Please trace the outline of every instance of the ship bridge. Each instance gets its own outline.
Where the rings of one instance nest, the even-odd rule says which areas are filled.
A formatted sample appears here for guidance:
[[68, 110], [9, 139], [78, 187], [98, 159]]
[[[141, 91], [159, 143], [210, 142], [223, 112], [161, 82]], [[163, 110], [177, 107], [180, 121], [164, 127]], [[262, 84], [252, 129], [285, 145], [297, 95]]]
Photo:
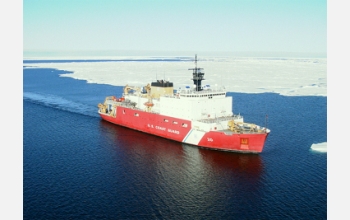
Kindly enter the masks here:
[[205, 85], [202, 90], [198, 91], [197, 89], [196, 91], [196, 87], [192, 88], [189, 87], [191, 86], [187, 86], [183, 89], [179, 88], [177, 91], [176, 95], [180, 97], [187, 98], [202, 98], [207, 99], [218, 98], [222, 98], [226, 97], [226, 91], [224, 87], [218, 88], [217, 84], [214, 89], [211, 89], [210, 85]]

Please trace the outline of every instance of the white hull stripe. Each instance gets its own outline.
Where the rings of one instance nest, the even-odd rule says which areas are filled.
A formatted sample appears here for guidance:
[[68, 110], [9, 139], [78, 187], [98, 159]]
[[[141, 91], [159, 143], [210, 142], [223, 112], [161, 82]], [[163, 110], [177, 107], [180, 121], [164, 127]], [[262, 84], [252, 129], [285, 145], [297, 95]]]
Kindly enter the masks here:
[[193, 130], [192, 128], [188, 133], [183, 140], [183, 142], [186, 142], [186, 140], [190, 135]]
[[191, 129], [191, 130], [188, 134], [184, 139], [183, 142], [186, 143], [197, 145], [198, 145], [198, 144], [205, 134], [205, 132], [204, 131], [200, 131]]

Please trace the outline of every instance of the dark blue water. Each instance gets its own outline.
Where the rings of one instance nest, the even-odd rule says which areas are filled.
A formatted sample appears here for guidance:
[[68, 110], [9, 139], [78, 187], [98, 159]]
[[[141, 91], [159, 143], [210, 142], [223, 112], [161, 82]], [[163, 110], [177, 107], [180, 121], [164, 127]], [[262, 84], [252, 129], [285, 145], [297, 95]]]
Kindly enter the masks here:
[[131, 130], [101, 121], [97, 113], [97, 104], [103, 101], [106, 95], [121, 95], [122, 87], [86, 83], [86, 81], [59, 76], [63, 71], [48, 69], [23, 68], [23, 219], [280, 219], [327, 219], [327, 154], [311, 151], [310, 146], [314, 143], [327, 142], [327, 97], [287, 97], [272, 93], [254, 94], [230, 93], [234, 98], [234, 112], [243, 114], [246, 121], [265, 125], [265, 115], [268, 115], [268, 126], [272, 131], [268, 138], [263, 152], [259, 155], [231, 153], [202, 149]]

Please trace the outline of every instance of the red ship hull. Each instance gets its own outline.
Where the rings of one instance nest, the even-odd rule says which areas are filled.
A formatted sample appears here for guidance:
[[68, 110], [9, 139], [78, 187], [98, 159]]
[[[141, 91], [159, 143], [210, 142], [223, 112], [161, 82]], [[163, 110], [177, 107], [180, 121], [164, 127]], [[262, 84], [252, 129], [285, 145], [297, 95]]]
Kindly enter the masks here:
[[219, 131], [211, 131], [205, 132], [192, 129], [192, 121], [162, 115], [119, 106], [116, 110], [116, 114], [115, 117], [104, 113], [99, 113], [102, 119], [117, 125], [123, 126], [132, 129], [158, 136], [180, 142], [206, 148], [217, 150], [242, 152], [247, 153], [261, 153], [263, 149], [265, 141], [269, 133], [238, 133]]
[[142, 87], [126, 85], [123, 89], [123, 96], [117, 99], [114, 95], [106, 97], [104, 103], [98, 103], [100, 117], [105, 120], [115, 124], [150, 134], [180, 142], [197, 146], [211, 149], [227, 151], [234, 151], [248, 153], [261, 153], [270, 130], [252, 123], [246, 123], [241, 115], [235, 115], [232, 110], [232, 97], [227, 95], [225, 87], [219, 86], [201, 85], [201, 81], [204, 80], [204, 75], [203, 68], [197, 67], [197, 56], [195, 56], [195, 68], [190, 68], [192, 75], [193, 85], [183, 88], [179, 87], [176, 91], [172, 82], [162, 79]]

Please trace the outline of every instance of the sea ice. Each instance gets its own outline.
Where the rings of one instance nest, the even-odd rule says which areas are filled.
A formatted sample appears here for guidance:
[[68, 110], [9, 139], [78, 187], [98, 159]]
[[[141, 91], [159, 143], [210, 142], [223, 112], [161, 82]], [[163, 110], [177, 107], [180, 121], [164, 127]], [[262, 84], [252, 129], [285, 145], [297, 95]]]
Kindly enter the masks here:
[[[287, 96], [327, 96], [327, 58], [289, 58], [284, 59], [262, 58], [211, 57], [199, 57], [197, 66], [204, 69], [205, 77], [205, 84], [215, 85], [216, 84], [224, 86], [229, 92], [256, 93], [264, 93], [269, 92], [276, 93]], [[39, 63], [27, 63], [24, 65], [28, 67], [45, 68], [52, 68], [74, 72], [70, 74], [61, 74], [62, 77], [71, 77], [76, 79], [87, 80], [88, 83], [96, 83], [123, 86], [127, 84], [137, 86], [143, 86], [157, 79], [170, 79], [174, 84], [175, 88], [191, 85], [191, 81], [192, 72], [187, 69], [194, 67], [194, 62], [189, 61], [169, 62], [165, 61], [149, 62], [135, 61], [120, 62], [90, 62]], [[142, 59], [139, 57], [132, 57], [128, 59]], [[116, 60], [121, 59], [117, 57], [112, 59]], [[151, 59], [148, 57], [143, 57], [143, 59]]]
[[310, 149], [314, 150], [315, 151], [323, 152], [327, 152], [327, 142], [323, 142], [325, 143], [312, 144]]

